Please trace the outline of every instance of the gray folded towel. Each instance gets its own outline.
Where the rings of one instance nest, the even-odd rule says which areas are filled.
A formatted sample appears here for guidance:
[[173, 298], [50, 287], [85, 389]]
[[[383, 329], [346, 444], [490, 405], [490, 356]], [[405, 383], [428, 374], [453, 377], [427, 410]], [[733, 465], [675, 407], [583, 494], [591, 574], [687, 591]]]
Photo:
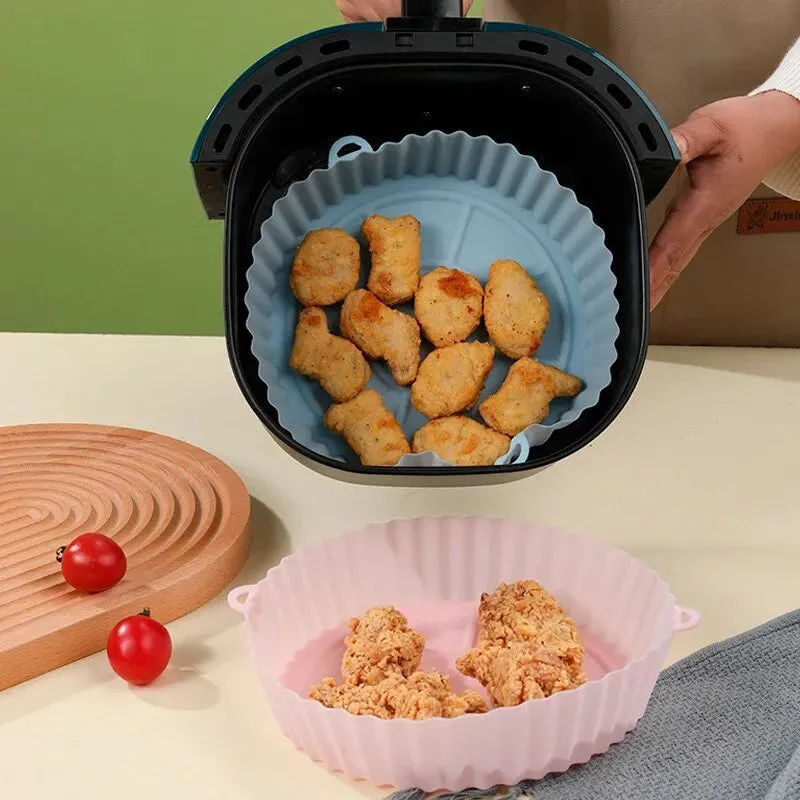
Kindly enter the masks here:
[[[780, 617], [747, 632], [700, 650], [661, 672], [645, 714], [635, 731], [610, 751], [564, 773], [510, 787], [483, 791], [471, 790], [436, 796], [436, 800], [477, 800], [481, 798], [548, 800], [800, 800], [800, 609]], [[396, 792], [386, 800], [422, 800], [428, 796], [417, 789]]]

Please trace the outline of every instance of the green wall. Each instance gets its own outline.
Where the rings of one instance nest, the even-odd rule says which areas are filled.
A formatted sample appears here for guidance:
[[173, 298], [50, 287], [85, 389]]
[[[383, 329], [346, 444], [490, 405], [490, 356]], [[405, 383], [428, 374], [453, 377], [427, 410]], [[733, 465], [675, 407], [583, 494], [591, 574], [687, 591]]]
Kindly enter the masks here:
[[260, 56], [294, 36], [338, 21], [334, 0], [225, 0], [172, 0], [156, 3], [110, 0], [36, 0], [4, 3], [0, 33], [0, 142], [3, 152], [0, 186], [0, 330], [73, 332], [221, 334], [221, 223], [207, 221], [195, 192], [188, 162], [190, 149], [206, 115], [230, 82]]

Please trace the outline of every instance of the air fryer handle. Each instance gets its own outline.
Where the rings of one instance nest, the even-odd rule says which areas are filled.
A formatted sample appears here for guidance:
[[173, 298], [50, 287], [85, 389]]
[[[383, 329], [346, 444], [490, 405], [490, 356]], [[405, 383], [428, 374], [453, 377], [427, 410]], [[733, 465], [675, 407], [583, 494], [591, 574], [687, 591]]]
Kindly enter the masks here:
[[483, 21], [476, 17], [469, 17], [464, 15], [464, 0], [402, 0], [400, 17], [386, 19], [385, 30], [397, 32], [421, 32], [432, 31], [466, 33], [480, 31], [483, 26]]
[[402, 0], [402, 17], [409, 18], [439, 19], [444, 18], [456, 18], [464, 16], [464, 5], [463, 0]]

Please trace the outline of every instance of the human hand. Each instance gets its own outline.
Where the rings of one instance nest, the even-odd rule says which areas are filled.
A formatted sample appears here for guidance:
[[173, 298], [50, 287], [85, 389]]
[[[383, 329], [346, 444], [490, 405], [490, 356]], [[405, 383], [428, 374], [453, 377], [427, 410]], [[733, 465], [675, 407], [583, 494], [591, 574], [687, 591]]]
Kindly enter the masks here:
[[706, 238], [747, 200], [771, 169], [800, 149], [800, 101], [783, 92], [769, 91], [755, 96], [729, 98], [701, 108], [673, 131], [686, 170], [687, 184], [672, 203], [650, 249], [651, 309], [657, 305], [694, 256]]
[[[337, 0], [337, 7], [347, 22], [373, 21], [382, 21], [389, 17], [401, 17], [401, 0]], [[475, 0], [464, 0], [464, 14], [468, 13]]]

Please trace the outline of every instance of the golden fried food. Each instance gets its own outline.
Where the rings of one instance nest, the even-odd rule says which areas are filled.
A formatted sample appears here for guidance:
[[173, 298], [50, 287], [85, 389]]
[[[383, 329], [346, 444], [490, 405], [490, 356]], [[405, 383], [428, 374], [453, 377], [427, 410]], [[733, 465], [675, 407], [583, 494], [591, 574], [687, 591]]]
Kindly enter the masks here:
[[550, 365], [544, 365], [531, 358], [522, 358], [512, 364], [503, 383], [495, 394], [488, 397], [480, 404], [479, 411], [485, 422], [498, 432], [513, 436], [532, 424], [542, 423], [548, 416], [551, 402], [557, 397], [575, 397], [583, 388], [583, 381]]
[[554, 597], [542, 586], [534, 580], [524, 580], [509, 584], [503, 583], [491, 594], [482, 594], [478, 613], [479, 645], [504, 645], [514, 642], [532, 642], [538, 646], [543, 646], [558, 653], [573, 680], [580, 679], [583, 675], [584, 647], [574, 622]]
[[484, 384], [493, 364], [495, 349], [490, 344], [479, 342], [457, 344], [434, 350], [422, 361], [417, 378], [411, 387], [411, 401], [414, 408], [430, 419], [453, 415], [473, 406], [483, 388]]
[[505, 646], [489, 645], [475, 648], [457, 660], [456, 665], [460, 673], [478, 680], [484, 687], [496, 706], [514, 706], [531, 699], [541, 699], [557, 692], [575, 688], [587, 680], [574, 680], [554, 650], [527, 642], [514, 642]]
[[409, 215], [393, 218], [388, 218], [374, 214], [363, 221], [362, 230], [368, 244], [371, 256], [371, 266], [367, 287], [374, 295], [388, 305], [395, 305], [411, 300], [419, 286], [421, 259], [421, 247], [420, 224], [417, 219]]
[[422, 720], [436, 717], [453, 718], [469, 713], [482, 713], [487, 711], [487, 707], [480, 695], [470, 689], [458, 695], [454, 693], [448, 677], [436, 671], [428, 672], [416, 672], [406, 678], [397, 673], [376, 684], [350, 685], [338, 685], [329, 677], [312, 688], [308, 696], [329, 708], [342, 708], [352, 715], [369, 715], [384, 719], [404, 718], [414, 720]]
[[371, 715], [383, 719], [403, 718], [417, 720], [435, 717], [452, 718], [468, 713], [481, 713], [487, 711], [486, 703], [476, 692], [469, 690], [459, 695], [453, 692], [449, 678], [435, 670], [429, 673], [418, 671], [425, 643], [424, 636], [410, 628], [406, 617], [392, 606], [372, 607], [363, 617], [350, 620], [351, 633], [345, 640], [346, 650], [342, 663], [343, 684], [338, 684], [330, 677], [311, 688], [308, 696], [329, 708], [342, 708], [353, 715]]
[[466, 340], [477, 328], [481, 320], [483, 308], [483, 289], [479, 281], [474, 277], [458, 270], [444, 267], [438, 267], [422, 277], [414, 301], [414, 309], [417, 320], [426, 338], [437, 347], [444, 347]]
[[365, 466], [395, 466], [402, 456], [410, 452], [410, 446], [398, 422], [386, 407], [380, 394], [371, 389], [365, 389], [353, 399], [345, 403], [333, 405], [326, 412], [323, 419], [325, 426], [343, 438]]
[[407, 618], [392, 606], [370, 608], [362, 618], [352, 618], [349, 624], [351, 632], [345, 641], [346, 648], [342, 663], [342, 676], [348, 685], [377, 684], [391, 675], [409, 676], [419, 669], [425, 644], [425, 636], [409, 627]]
[[348, 295], [342, 306], [340, 322], [341, 334], [360, 348], [367, 357], [385, 360], [396, 383], [401, 386], [411, 384], [416, 377], [419, 368], [421, 339], [418, 324], [413, 317], [388, 307], [367, 290], [359, 289]]
[[510, 438], [495, 431], [468, 417], [462, 416], [449, 416], [430, 421], [414, 434], [412, 445], [413, 452], [418, 453], [432, 451], [444, 460], [458, 466], [486, 466], [494, 464], [498, 458], [507, 452], [510, 445]]
[[310, 231], [305, 237], [298, 248], [290, 271], [290, 287], [297, 300], [305, 306], [327, 306], [341, 301], [357, 287], [360, 271], [360, 246], [356, 239], [344, 231], [332, 227]]
[[551, 594], [534, 580], [527, 580], [509, 584], [502, 583], [493, 593], [482, 595], [478, 613], [478, 645], [456, 661], [456, 668], [463, 674], [477, 679], [487, 690], [497, 706], [516, 705], [526, 700], [546, 697], [556, 692], [578, 687], [587, 681], [584, 669], [584, 647], [574, 622]]
[[484, 316], [486, 328], [492, 341], [499, 351], [513, 359], [531, 356], [539, 347], [550, 319], [549, 301], [536, 282], [519, 263], [509, 260], [500, 260], [491, 264], [484, 300]]
[[369, 365], [359, 349], [350, 341], [330, 333], [325, 314], [320, 308], [312, 307], [301, 310], [289, 359], [290, 367], [305, 376], [317, 381], [335, 402], [344, 402], [353, 399], [369, 381], [371, 373]]

